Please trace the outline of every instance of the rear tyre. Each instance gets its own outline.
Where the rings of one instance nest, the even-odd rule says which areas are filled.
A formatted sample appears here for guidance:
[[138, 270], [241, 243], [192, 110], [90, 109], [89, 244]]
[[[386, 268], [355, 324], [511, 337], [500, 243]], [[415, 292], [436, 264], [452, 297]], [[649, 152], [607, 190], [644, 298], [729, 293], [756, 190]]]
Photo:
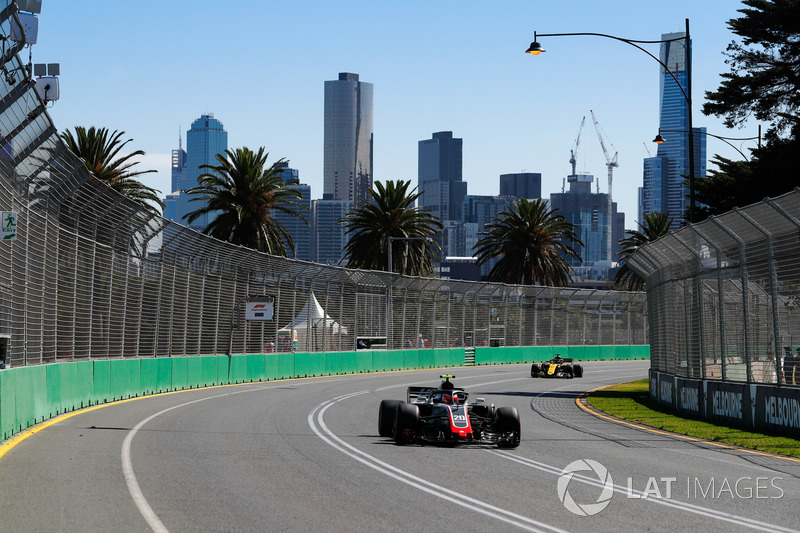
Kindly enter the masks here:
[[573, 365], [573, 374], [575, 378], [582, 378], [583, 374], [582, 366], [580, 364], [577, 364]]
[[534, 363], [531, 367], [531, 377], [539, 377], [539, 373], [541, 372], [541, 368], [539, 364]]
[[397, 445], [402, 445], [410, 442], [413, 438], [413, 433], [419, 425], [419, 406], [402, 402], [398, 405], [396, 411], [395, 422], [393, 436], [394, 440]]
[[516, 408], [512, 407], [501, 407], [496, 410], [496, 421], [495, 426], [498, 436], [498, 440], [497, 444], [498, 448], [515, 448], [519, 446], [521, 438], [521, 430], [520, 415]]
[[403, 403], [401, 400], [382, 400], [379, 407], [378, 428], [380, 437], [392, 437], [396, 414], [397, 406]]

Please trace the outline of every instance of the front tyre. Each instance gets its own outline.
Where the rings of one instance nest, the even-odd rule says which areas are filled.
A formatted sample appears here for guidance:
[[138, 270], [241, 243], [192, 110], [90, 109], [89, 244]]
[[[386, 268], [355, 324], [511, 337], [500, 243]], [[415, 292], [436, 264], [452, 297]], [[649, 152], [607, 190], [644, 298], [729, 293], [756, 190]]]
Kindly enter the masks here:
[[402, 402], [396, 408], [395, 422], [393, 436], [396, 445], [403, 445], [413, 440], [413, 434], [416, 430], [419, 424], [419, 406]]
[[378, 423], [379, 437], [392, 437], [395, 423], [395, 418], [398, 405], [402, 404], [403, 402], [399, 400], [382, 400], [379, 409]]
[[574, 365], [573, 366], [573, 374], [575, 378], [582, 378], [583, 376], [583, 370], [581, 365], [580, 364], [576, 364]]
[[531, 376], [532, 378], [539, 377], [541, 370], [541, 368], [539, 364], [534, 363], [531, 367]]
[[496, 416], [495, 429], [498, 435], [498, 439], [497, 444], [498, 448], [515, 448], [519, 446], [521, 438], [521, 425], [519, 411], [513, 407], [501, 407], [496, 410]]

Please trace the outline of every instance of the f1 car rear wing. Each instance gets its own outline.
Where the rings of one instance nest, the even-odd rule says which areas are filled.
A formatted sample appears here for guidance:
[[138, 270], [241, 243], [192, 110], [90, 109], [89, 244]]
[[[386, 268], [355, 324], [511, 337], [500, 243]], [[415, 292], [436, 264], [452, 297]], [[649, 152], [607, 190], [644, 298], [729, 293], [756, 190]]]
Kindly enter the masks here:
[[434, 389], [430, 387], [409, 386], [407, 390], [407, 403], [411, 403], [413, 399], [416, 400], [420, 395], [426, 396], [430, 395]]
[[[442, 390], [437, 388], [430, 387], [414, 386], [409, 386], [407, 389], [407, 403], [411, 403], [416, 400], [421, 396], [426, 398], [430, 396], [436, 392], [442, 392]], [[452, 389], [448, 389], [448, 391], [465, 392], [463, 388], [458, 388], [456, 387]], [[463, 396], [466, 398], [466, 395]]]

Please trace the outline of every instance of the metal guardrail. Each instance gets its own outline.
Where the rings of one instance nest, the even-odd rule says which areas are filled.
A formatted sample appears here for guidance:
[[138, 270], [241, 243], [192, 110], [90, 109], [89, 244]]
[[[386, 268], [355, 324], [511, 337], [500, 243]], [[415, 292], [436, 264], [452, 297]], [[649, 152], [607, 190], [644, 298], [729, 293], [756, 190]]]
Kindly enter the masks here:
[[643, 247], [629, 259], [630, 268], [646, 279], [652, 369], [687, 378], [774, 384], [795, 384], [783, 367], [784, 347], [791, 347], [794, 352], [800, 345], [800, 189], [795, 191], [685, 227]]
[[[62, 142], [27, 71], [9, 37], [17, 6], [12, 0], [0, 14], [0, 31], [5, 38], [0, 90], [0, 210], [17, 212], [17, 240], [0, 242], [0, 339], [7, 336], [7, 359], [12, 366], [87, 359], [263, 352], [284, 349], [315, 352], [355, 351], [359, 338], [379, 339], [388, 350], [412, 347], [646, 344], [645, 300], [643, 294], [579, 289], [561, 289], [408, 277], [379, 272], [350, 270], [266, 255], [211, 238], [152, 214], [95, 179]], [[272, 321], [244, 321], [245, 304], [252, 296], [273, 298], [274, 314]], [[305, 306], [314, 303], [313, 295], [324, 311], [322, 317], [312, 309], [303, 326], [297, 324]]]

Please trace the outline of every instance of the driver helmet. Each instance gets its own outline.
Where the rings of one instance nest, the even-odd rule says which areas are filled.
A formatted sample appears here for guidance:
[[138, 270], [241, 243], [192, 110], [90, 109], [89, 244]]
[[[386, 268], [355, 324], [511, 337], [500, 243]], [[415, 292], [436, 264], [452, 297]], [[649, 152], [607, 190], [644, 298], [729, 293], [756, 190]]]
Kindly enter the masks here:
[[452, 396], [449, 394], [446, 393], [442, 395], [442, 399], [443, 403], [450, 405], [453, 404], [453, 396]]

